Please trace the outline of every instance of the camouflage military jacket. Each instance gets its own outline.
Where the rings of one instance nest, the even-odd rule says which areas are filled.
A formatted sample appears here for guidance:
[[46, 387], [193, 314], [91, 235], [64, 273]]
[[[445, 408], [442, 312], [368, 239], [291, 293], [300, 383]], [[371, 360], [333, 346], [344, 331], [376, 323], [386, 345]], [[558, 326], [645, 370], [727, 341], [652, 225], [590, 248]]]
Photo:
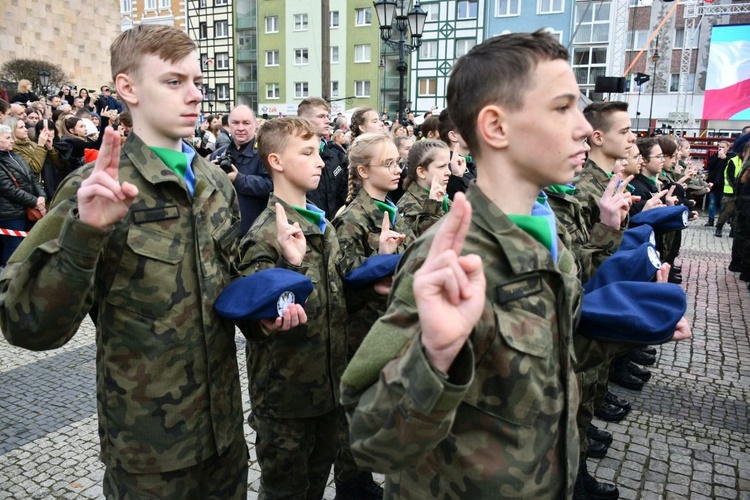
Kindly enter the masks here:
[[[344, 276], [359, 266], [367, 258], [378, 253], [383, 216], [383, 212], [376, 206], [374, 201], [364, 189], [360, 189], [358, 195], [333, 221], [338, 237], [342, 255], [341, 269]], [[348, 328], [350, 351], [355, 350], [374, 323], [385, 312], [387, 296], [369, 293], [369, 301], [359, 301], [358, 305], [350, 305]], [[395, 253], [401, 254], [414, 239], [413, 235], [406, 220], [402, 216], [397, 216], [395, 224], [391, 224], [391, 229], [407, 236]]]
[[108, 230], [93, 228], [78, 221], [76, 190], [93, 169], [91, 164], [69, 175], [59, 189], [49, 214], [40, 221], [12, 258], [0, 281], [2, 331], [10, 343], [32, 350], [46, 350], [62, 346], [73, 336], [94, 302], [98, 304], [97, 345], [97, 398], [102, 460], [109, 466], [119, 466], [133, 473], [152, 473], [189, 467], [227, 448], [235, 440], [243, 435], [241, 398], [233, 323], [218, 316], [212, 307], [217, 296], [235, 274], [239, 213], [236, 196], [228, 177], [198, 156], [191, 163], [196, 179], [194, 197], [189, 196], [183, 179], [175, 174], [132, 132], [122, 149], [118, 180], [133, 183], [140, 191], [125, 218]]
[[399, 200], [398, 205], [399, 211], [410, 227], [415, 237], [419, 237], [445, 214], [442, 202], [437, 201], [429, 198], [429, 192], [427, 192], [420, 186], [416, 182], [412, 182]]
[[[308, 320], [306, 324], [284, 332], [272, 332], [256, 321], [239, 326], [248, 339], [248, 373], [253, 411], [261, 415], [277, 418], [298, 418], [318, 416], [330, 411], [338, 405], [340, 378], [346, 364], [346, 303], [343, 293], [343, 284], [338, 262], [342, 257], [333, 227], [328, 222], [323, 233], [317, 225], [304, 218], [290, 205], [272, 194], [266, 208], [258, 217], [242, 241], [243, 256], [240, 268], [242, 274], [248, 275], [263, 269], [277, 267], [287, 268], [305, 274], [315, 286], [304, 307]], [[284, 206], [289, 222], [298, 222], [306, 238], [307, 250], [302, 265], [298, 267], [287, 262], [280, 253], [277, 238], [275, 207], [276, 202]]]
[[466, 194], [473, 207], [472, 223], [462, 252], [482, 255], [487, 283], [485, 308], [466, 345], [454, 362], [447, 381], [432, 369], [421, 347], [419, 321], [413, 293], [413, 275], [426, 258], [434, 232], [430, 230], [410, 247], [396, 276], [387, 312], [374, 326], [342, 377], [342, 399], [350, 421], [351, 450], [360, 467], [387, 473], [385, 498], [423, 499], [428, 498], [516, 498], [557, 499], [571, 495], [577, 471], [579, 446], [575, 419], [579, 396], [572, 368], [571, 340], [574, 318], [580, 305], [581, 291], [572, 254], [561, 244], [558, 264], [553, 261], [550, 252], [516, 225], [472, 184]]
[[591, 231], [595, 224], [600, 221], [600, 215], [599, 202], [610, 180], [608, 174], [603, 170], [591, 159], [587, 159], [582, 171], [573, 181], [575, 188], [575, 198], [579, 201], [581, 208], [581, 212], [586, 227]]

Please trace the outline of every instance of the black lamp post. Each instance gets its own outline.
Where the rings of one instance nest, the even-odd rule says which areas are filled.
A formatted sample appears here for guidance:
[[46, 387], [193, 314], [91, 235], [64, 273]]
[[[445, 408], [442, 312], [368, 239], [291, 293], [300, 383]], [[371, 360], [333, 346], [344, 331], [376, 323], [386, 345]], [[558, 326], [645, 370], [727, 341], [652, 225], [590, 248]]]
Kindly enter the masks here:
[[651, 128], [653, 108], [654, 96], [656, 80], [656, 66], [660, 58], [658, 50], [659, 44], [659, 35], [657, 35], [656, 40], [654, 51], [650, 59], [653, 64], [653, 77], [651, 89], [651, 98], [649, 114], [648, 128], [649, 136], [651, 132]]
[[636, 130], [640, 132], [640, 100], [642, 85], [650, 80], [650, 75], [638, 72], [636, 74], [635, 81], [638, 86], [638, 93], [636, 113]]
[[[373, 3], [376, 11], [380, 28], [380, 38], [387, 45], [398, 52], [399, 58], [397, 68], [399, 75], [399, 96], [398, 115], [400, 123], [404, 123], [404, 110], [406, 106], [405, 83], [407, 68], [406, 56], [421, 47], [421, 39], [427, 15], [421, 8], [418, 1], [407, 14], [408, 0], [379, 0]], [[406, 44], [407, 31], [411, 31], [411, 44]], [[396, 33], [392, 33], [395, 27]]]
[[38, 72], [40, 83], [42, 88], [42, 92], [46, 99], [46, 95], [49, 83], [50, 73], [47, 69], [43, 69]]
[[206, 96], [208, 101], [209, 113], [213, 114], [212, 113], [215, 97], [215, 90], [211, 88], [208, 88], [207, 91]]

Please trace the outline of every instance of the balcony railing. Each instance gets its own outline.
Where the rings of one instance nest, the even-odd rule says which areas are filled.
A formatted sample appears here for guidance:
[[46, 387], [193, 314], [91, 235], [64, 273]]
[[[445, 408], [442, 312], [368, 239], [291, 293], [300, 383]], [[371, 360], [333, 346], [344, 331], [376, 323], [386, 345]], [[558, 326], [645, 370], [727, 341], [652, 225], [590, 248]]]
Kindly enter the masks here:
[[239, 49], [237, 52], [237, 58], [239, 62], [257, 61], [257, 49]]
[[241, 15], [237, 17], [236, 29], [253, 29], [257, 28], [257, 22], [255, 16]]
[[238, 92], [241, 94], [257, 94], [258, 84], [257, 82], [245, 81], [240, 81], [238, 87]]

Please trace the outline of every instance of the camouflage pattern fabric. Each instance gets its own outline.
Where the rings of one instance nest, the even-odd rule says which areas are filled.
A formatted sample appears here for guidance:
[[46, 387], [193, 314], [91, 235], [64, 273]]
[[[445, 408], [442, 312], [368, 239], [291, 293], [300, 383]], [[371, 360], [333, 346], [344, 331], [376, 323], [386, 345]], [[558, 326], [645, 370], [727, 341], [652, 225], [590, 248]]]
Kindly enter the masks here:
[[[340, 263], [342, 276], [355, 269], [368, 257], [378, 254], [379, 238], [382, 228], [383, 213], [376, 205], [365, 189], [361, 189], [352, 202], [333, 220], [341, 249], [342, 258]], [[350, 302], [349, 307], [348, 334], [349, 352], [353, 354], [371, 327], [386, 309], [387, 297], [370, 292], [368, 301], [361, 301], [357, 304]], [[394, 253], [402, 254], [414, 238], [407, 221], [399, 215], [391, 229], [407, 236]]]
[[247, 500], [248, 451], [244, 436], [240, 436], [221, 457], [216, 455], [190, 468], [161, 473], [145, 474], [132, 474], [120, 468], [107, 467], [103, 480], [103, 492], [106, 500], [140, 500], [144, 498], [156, 498], [167, 500]]
[[[385, 498], [561, 498], [571, 495], [578, 467], [578, 437], [574, 420], [579, 396], [572, 368], [572, 326], [580, 305], [581, 291], [573, 256], [562, 244], [557, 265], [548, 250], [518, 227], [472, 184], [466, 195], [473, 206], [472, 223], [462, 252], [482, 255], [487, 283], [485, 308], [466, 345], [454, 362], [447, 380], [432, 369], [421, 347], [419, 322], [413, 292], [413, 274], [425, 260], [435, 231], [431, 229], [408, 249], [395, 280], [387, 313], [375, 324], [342, 378], [342, 399], [350, 421], [352, 452], [362, 468], [386, 473]], [[391, 358], [384, 367], [369, 365], [372, 358]]]
[[[248, 374], [250, 382], [250, 396], [254, 414], [281, 419], [316, 417], [330, 412], [338, 406], [340, 377], [346, 364], [347, 317], [342, 278], [339, 272], [341, 254], [336, 236], [330, 224], [321, 232], [318, 226], [305, 219], [289, 204], [272, 194], [266, 208], [259, 216], [241, 242], [242, 254], [240, 273], [247, 275], [269, 268], [287, 268], [304, 274], [313, 281], [314, 288], [304, 307], [308, 318], [307, 323], [285, 332], [271, 332], [258, 321], [238, 325], [248, 339]], [[276, 202], [283, 206], [290, 223], [298, 222], [307, 241], [307, 252], [301, 267], [293, 266], [284, 259], [278, 246], [275, 207]]]
[[429, 192], [425, 190], [415, 182], [412, 182], [399, 200], [397, 205], [400, 213], [406, 221], [415, 237], [419, 237], [428, 229], [438, 221], [445, 213], [442, 202], [434, 200], [429, 198]]
[[198, 156], [191, 163], [196, 178], [195, 193], [191, 199], [183, 179], [175, 174], [132, 132], [122, 149], [118, 179], [134, 184], [140, 191], [125, 218], [106, 231], [85, 225], [77, 217], [77, 189], [94, 168], [91, 164], [68, 176], [58, 191], [49, 214], [38, 223], [13, 256], [0, 279], [0, 317], [4, 334], [10, 343], [30, 350], [47, 350], [61, 346], [71, 338], [94, 303], [98, 304], [97, 343], [97, 403], [102, 462], [130, 473], [149, 474], [188, 468], [226, 450], [233, 442], [243, 436], [241, 398], [233, 323], [220, 318], [213, 309], [215, 299], [236, 273], [235, 264], [239, 214], [236, 195], [227, 176]]

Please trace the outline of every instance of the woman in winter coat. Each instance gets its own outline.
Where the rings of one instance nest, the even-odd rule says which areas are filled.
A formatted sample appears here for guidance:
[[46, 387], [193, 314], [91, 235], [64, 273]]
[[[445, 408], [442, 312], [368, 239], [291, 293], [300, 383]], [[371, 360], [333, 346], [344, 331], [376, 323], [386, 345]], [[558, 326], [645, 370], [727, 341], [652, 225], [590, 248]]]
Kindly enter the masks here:
[[[44, 191], [26, 162], [16, 153], [12, 150], [14, 144], [13, 131], [6, 125], [0, 125], [0, 228], [13, 230], [28, 231], [33, 224], [26, 216], [26, 207], [39, 209], [42, 213], [46, 213]], [[23, 238], [9, 235], [0, 235], [3, 244], [2, 259], [0, 265], [4, 266]]]

